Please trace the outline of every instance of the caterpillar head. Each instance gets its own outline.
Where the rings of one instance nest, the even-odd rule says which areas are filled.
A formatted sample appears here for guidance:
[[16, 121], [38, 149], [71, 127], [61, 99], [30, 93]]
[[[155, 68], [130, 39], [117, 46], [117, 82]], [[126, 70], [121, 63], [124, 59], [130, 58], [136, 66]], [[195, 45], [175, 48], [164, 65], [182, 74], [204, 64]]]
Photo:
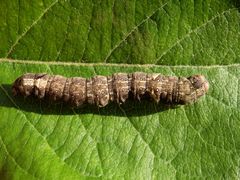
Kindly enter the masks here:
[[202, 75], [194, 75], [192, 76], [191, 76], [188, 78], [195, 90], [203, 92], [201, 93], [203, 94], [198, 94], [199, 96], [197, 97], [199, 97], [203, 95], [208, 92], [209, 88], [209, 84], [205, 77]]
[[182, 93], [180, 100], [181, 105], [182, 104], [186, 104], [194, 102], [199, 98], [207, 93], [209, 89], [209, 84], [205, 77], [202, 75], [194, 75], [187, 78], [187, 81], [185, 81], [186, 88], [183, 88]]

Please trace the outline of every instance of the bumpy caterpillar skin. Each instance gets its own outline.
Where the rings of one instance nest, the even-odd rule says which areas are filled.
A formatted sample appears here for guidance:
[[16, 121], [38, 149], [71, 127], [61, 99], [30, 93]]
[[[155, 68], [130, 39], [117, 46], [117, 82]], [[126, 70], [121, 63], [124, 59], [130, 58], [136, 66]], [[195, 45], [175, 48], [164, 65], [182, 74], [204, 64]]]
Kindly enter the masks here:
[[14, 96], [19, 94], [25, 96], [34, 95], [38, 97], [39, 99], [48, 98], [53, 101], [62, 101], [70, 103], [73, 106], [78, 107], [85, 103], [94, 104], [100, 107], [106, 106], [109, 102], [114, 101], [120, 104], [125, 102], [131, 93], [133, 97], [139, 100], [145, 95], [147, 95], [157, 102], [162, 101], [175, 104], [188, 104], [194, 102], [206, 93], [209, 88], [209, 84], [203, 75], [194, 75], [187, 78], [183, 77], [164, 76], [160, 74], [149, 74], [141, 72], [136, 72], [132, 73], [116, 73], [110, 76], [101, 76], [99, 75], [88, 79], [80, 77], [67, 78], [59, 75], [37, 74], [27, 73], [18, 78], [14, 83], [12, 89]]

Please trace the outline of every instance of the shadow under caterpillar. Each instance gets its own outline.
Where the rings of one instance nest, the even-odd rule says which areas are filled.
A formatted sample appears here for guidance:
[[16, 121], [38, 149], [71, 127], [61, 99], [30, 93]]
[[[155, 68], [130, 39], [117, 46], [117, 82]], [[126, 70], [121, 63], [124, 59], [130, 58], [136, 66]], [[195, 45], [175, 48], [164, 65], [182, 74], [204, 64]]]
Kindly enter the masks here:
[[134, 98], [140, 100], [146, 95], [156, 102], [162, 101], [171, 104], [188, 104], [194, 102], [206, 93], [209, 88], [209, 83], [203, 75], [194, 75], [187, 78], [185, 77], [165, 76], [158, 73], [152, 74], [140, 72], [135, 72], [133, 73], [116, 73], [110, 76], [103, 76], [99, 75], [91, 78], [74, 77], [68, 78], [58, 75], [38, 74], [28, 73], [23, 75], [16, 79], [12, 87], [13, 95], [21, 95], [25, 97], [28, 96], [33, 95], [39, 98], [39, 99], [48, 98], [52, 101], [64, 101], [75, 107], [79, 107], [85, 103], [94, 104], [100, 107], [104, 107], [110, 102], [116, 102], [119, 104], [124, 103], [129, 97], [131, 93]]

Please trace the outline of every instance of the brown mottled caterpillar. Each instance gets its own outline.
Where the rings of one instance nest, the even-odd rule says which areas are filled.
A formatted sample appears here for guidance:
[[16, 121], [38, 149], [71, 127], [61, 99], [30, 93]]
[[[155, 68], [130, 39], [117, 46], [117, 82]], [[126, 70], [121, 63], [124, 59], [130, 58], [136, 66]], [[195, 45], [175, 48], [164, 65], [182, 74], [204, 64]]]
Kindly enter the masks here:
[[67, 78], [59, 75], [37, 74], [27, 73], [18, 78], [14, 83], [12, 89], [14, 95], [20, 94], [24, 96], [35, 95], [40, 99], [47, 98], [54, 101], [62, 101], [67, 102], [76, 107], [78, 107], [85, 103], [94, 104], [100, 107], [104, 107], [110, 102], [114, 101], [120, 104], [125, 102], [131, 93], [135, 99], [141, 100], [144, 95], [147, 95], [157, 102], [162, 101], [169, 103], [180, 104], [187, 104], [195, 101], [209, 90], [209, 84], [203, 75], [194, 75], [187, 78], [183, 77], [164, 76], [158, 73], [154, 74], [150, 74], [141, 72], [135, 72], [133, 73], [116, 73], [110, 76], [101, 76], [99, 75], [88, 79], [80, 77], [75, 77]]

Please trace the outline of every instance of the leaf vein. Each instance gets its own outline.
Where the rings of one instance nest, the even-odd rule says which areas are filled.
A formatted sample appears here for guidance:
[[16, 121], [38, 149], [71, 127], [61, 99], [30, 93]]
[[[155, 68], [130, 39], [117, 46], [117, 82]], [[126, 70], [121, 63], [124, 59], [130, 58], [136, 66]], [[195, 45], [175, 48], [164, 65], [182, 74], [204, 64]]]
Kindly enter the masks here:
[[41, 15], [37, 17], [36, 20], [34, 20], [30, 26], [26, 27], [24, 32], [19, 36], [18, 37], [14, 43], [12, 45], [8, 51], [6, 55], [6, 58], [10, 56], [10, 54], [11, 54], [18, 43], [34, 26], [37, 25], [37, 24], [48, 11], [57, 4], [59, 0], [56, 0], [48, 6], [43, 12], [44, 13], [39, 14]]
[[164, 56], [170, 52], [171, 52], [172, 49], [178, 45], [181, 45], [182, 47], [181, 42], [183, 41], [187, 38], [191, 36], [190, 35], [194, 33], [198, 34], [196, 33], [201, 29], [205, 27], [210, 23], [214, 21], [215, 19], [220, 17], [223, 16], [225, 15], [223, 14], [229, 13], [234, 10], [236, 10], [236, 8], [232, 8], [230, 9], [229, 9], [217, 14], [218, 15], [214, 16], [210, 19], [201, 25], [194, 29], [189, 31], [188, 33], [177, 41], [175, 43], [162, 53], [160, 57], [155, 60], [155, 64], [159, 64], [159, 62], [163, 56]]
[[37, 177], [32, 174], [31, 174], [26, 170], [22, 167], [21, 166], [16, 160], [10, 153], [7, 148], [0, 134], [0, 143], [1, 143], [3, 148], [8, 155], [17, 166], [18, 167], [24, 172], [27, 174], [28, 174], [37, 179], [39, 179]]
[[121, 39], [118, 43], [117, 42], [114, 46], [108, 53], [106, 57], [105, 56], [104, 61], [106, 64], [109, 58], [116, 49], [121, 46], [121, 45], [134, 31], [138, 29], [138, 27], [139, 27], [146, 22], [156, 13], [165, 6], [168, 4], [166, 3], [162, 5], [155, 10], [149, 15], [139, 23], [135, 26], [127, 33], [123, 36], [122, 41]]
[[[50, 66], [48, 65], [53, 65], [72, 66], [83, 66], [87, 67], [102, 66], [106, 66], [111, 67], [109, 66], [116, 67], [141, 67], [146, 68], [157, 67], [176, 68], [207, 68], [205, 69], [213, 68], [232, 67], [240, 67], [240, 65], [239, 63], [231, 64], [224, 64], [206, 65], [166, 65], [148, 64], [134, 64], [116, 63], [86, 63], [68, 62], [62, 62], [48, 61], [44, 61], [44, 64]], [[9, 63], [28, 64], [35, 64], [42, 65], [43, 63], [42, 61], [24, 60], [20, 60], [5, 58], [0, 58], [0, 63], [3, 62]]]

